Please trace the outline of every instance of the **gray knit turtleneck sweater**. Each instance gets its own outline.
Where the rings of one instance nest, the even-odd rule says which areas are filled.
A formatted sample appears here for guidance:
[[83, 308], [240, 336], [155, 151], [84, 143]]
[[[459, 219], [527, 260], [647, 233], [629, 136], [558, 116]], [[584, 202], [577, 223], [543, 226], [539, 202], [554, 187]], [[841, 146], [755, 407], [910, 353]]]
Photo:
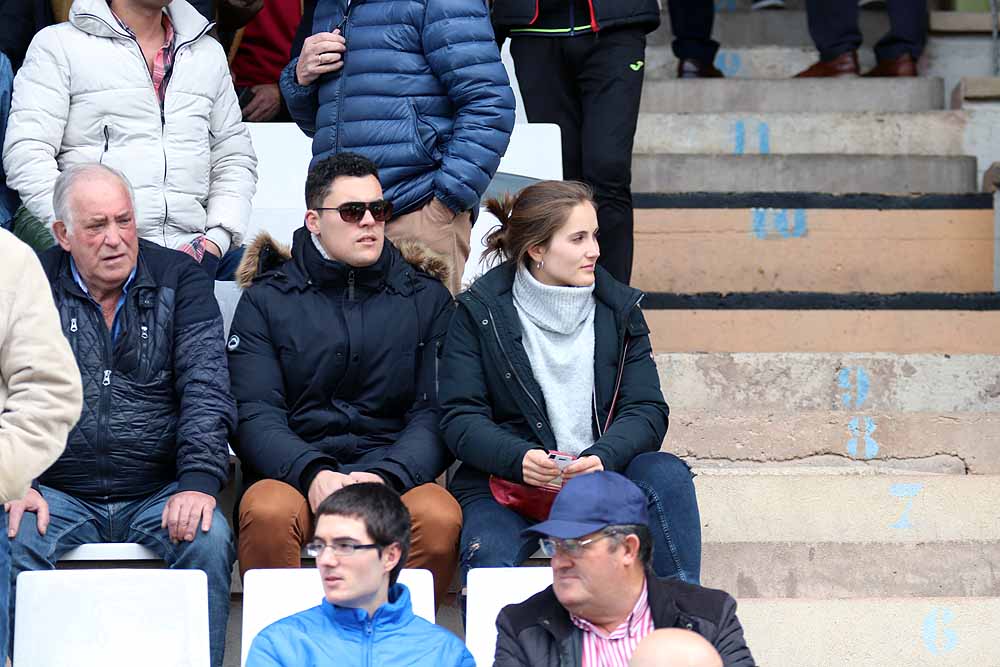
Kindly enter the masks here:
[[560, 451], [576, 455], [595, 443], [592, 428], [591, 403], [594, 380], [594, 323], [595, 303], [592, 287], [554, 287], [538, 282], [523, 265], [517, 271], [513, 286], [513, 301], [523, 330], [522, 339], [535, 378], [542, 389], [548, 416]]

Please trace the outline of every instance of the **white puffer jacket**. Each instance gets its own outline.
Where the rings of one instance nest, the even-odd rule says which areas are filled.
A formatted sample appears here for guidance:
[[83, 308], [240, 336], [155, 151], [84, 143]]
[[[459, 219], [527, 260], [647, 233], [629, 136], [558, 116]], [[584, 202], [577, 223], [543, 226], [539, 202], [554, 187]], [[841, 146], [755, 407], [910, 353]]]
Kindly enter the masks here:
[[3, 157], [8, 186], [17, 190], [31, 214], [50, 224], [54, 218], [52, 194], [59, 171], [79, 162], [102, 162], [126, 173], [135, 188], [138, 231], [143, 238], [173, 249], [204, 234], [225, 252], [230, 246], [240, 244], [250, 216], [251, 201], [256, 185], [256, 160], [248, 131], [243, 122], [223, 49], [208, 33], [211, 25], [184, 0], [175, 0], [166, 8], [175, 32], [176, 57], [167, 85], [163, 114], [138, 42], [119, 25], [105, 0], [74, 0], [68, 22], [45, 28], [33, 38], [23, 65], [16, 77]]

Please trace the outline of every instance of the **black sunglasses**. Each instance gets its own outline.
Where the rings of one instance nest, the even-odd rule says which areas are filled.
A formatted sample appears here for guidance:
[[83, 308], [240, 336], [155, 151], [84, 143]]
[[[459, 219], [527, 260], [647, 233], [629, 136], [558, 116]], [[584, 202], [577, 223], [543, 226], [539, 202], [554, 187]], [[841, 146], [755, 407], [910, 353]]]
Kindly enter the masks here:
[[362, 220], [366, 211], [370, 211], [374, 220], [378, 222], [386, 222], [391, 216], [393, 208], [392, 203], [384, 199], [371, 202], [347, 202], [337, 207], [317, 207], [313, 210], [320, 211], [337, 211], [345, 222], [352, 223], [356, 223]]

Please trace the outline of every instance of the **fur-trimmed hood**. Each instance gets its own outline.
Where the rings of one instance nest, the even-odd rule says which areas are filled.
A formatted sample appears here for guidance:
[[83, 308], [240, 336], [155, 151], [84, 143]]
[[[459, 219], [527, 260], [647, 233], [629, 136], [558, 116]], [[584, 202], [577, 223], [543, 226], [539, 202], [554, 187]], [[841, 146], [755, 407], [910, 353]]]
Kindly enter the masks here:
[[[260, 232], [246, 249], [236, 272], [236, 282], [240, 288], [247, 289], [258, 279], [292, 259], [292, 247], [277, 241], [267, 232]], [[448, 260], [417, 241], [405, 241], [395, 246], [405, 261], [419, 271], [447, 284], [450, 274], [450, 266]], [[391, 244], [387, 237], [384, 243]]]

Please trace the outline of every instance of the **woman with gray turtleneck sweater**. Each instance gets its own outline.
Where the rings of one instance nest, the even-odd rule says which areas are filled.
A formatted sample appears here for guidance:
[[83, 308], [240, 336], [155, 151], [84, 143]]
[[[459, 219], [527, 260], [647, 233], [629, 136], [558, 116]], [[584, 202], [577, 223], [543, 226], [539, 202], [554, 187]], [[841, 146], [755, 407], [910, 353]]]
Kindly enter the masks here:
[[616, 281], [598, 265], [597, 218], [588, 187], [574, 182], [543, 182], [525, 188], [519, 195], [486, 205], [502, 223], [487, 239], [488, 251], [502, 261], [460, 295], [440, 362], [439, 385], [442, 433], [449, 448], [462, 463], [449, 487], [463, 508], [461, 541], [463, 574], [473, 567], [518, 566], [537, 549], [537, 540], [520, 536], [534, 521], [496, 500], [489, 487], [490, 476], [536, 487], [551, 483], [561, 472], [548, 453], [557, 451], [575, 458], [560, 474], [563, 480], [603, 469], [623, 473], [648, 494], [650, 519], [648, 541], [653, 545], [652, 567], [657, 575], [697, 583], [700, 575], [700, 520], [690, 471], [680, 459], [659, 450], [667, 430], [668, 408], [661, 393], [647, 326], [639, 306], [642, 293]]

